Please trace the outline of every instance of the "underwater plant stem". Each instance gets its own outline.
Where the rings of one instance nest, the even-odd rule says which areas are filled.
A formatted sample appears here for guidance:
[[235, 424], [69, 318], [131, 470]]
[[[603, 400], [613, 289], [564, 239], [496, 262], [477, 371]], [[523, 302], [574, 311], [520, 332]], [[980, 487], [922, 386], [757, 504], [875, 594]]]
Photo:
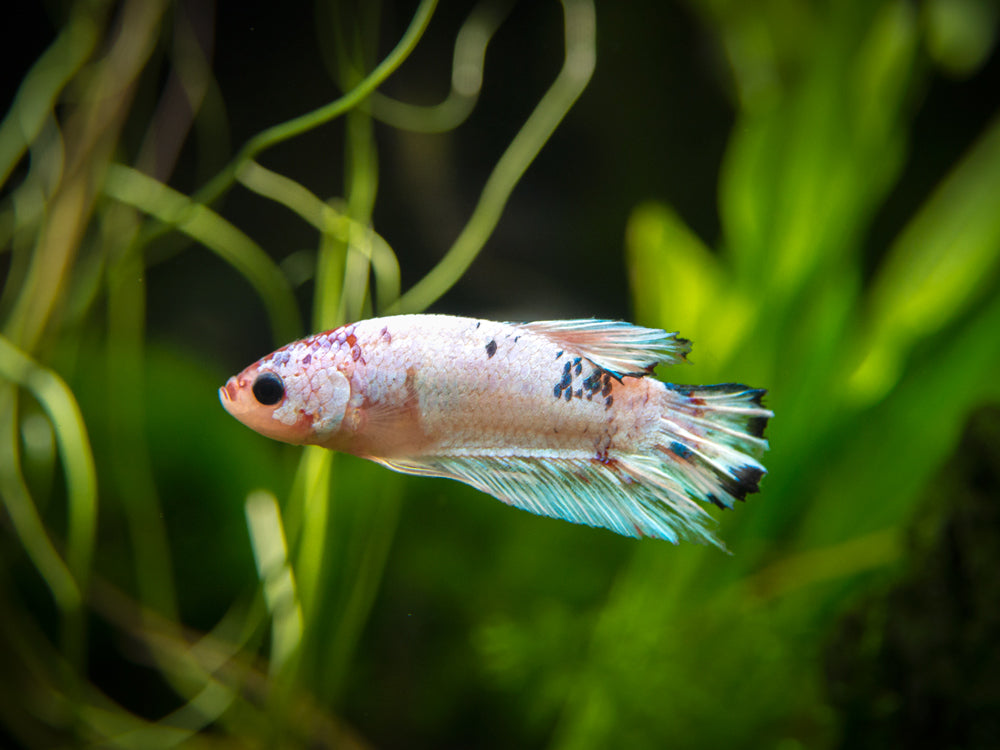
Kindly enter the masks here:
[[[239, 170], [238, 179], [243, 186], [288, 208], [321, 232], [320, 259], [315, 276], [320, 279], [327, 296], [326, 304], [333, 310], [339, 309], [339, 298], [335, 298], [336, 304], [330, 301], [332, 293], [325, 283], [338, 284], [343, 277], [344, 254], [342, 246], [339, 255], [331, 250], [337, 242], [345, 245], [354, 237], [360, 238], [360, 246], [370, 255], [369, 259], [375, 279], [377, 309], [382, 310], [399, 296], [400, 274], [398, 259], [388, 242], [370, 227], [355, 222], [349, 215], [326, 203], [298, 182], [265, 168], [256, 162], [250, 162]], [[334, 264], [334, 269], [324, 268], [327, 262]]]
[[289, 563], [286, 539], [277, 500], [273, 493], [263, 490], [257, 490], [250, 493], [244, 502], [244, 508], [256, 565], [266, 605], [272, 619], [270, 670], [272, 674], [281, 673], [286, 667], [286, 663], [297, 656], [302, 637], [303, 625], [301, 602], [297, 594], [294, 573]]
[[342, 115], [355, 107], [370, 95], [406, 59], [424, 33], [437, 4], [437, 0], [421, 0], [409, 26], [397, 45], [375, 69], [347, 93], [330, 103], [293, 119], [268, 128], [250, 139], [231, 162], [193, 196], [195, 202], [210, 204], [220, 196], [232, 185], [240, 168], [268, 148], [320, 126]]
[[[203, 244], [236, 269], [254, 288], [264, 302], [276, 341], [285, 342], [300, 334], [301, 322], [293, 293], [284, 274], [265, 251], [245, 234], [205, 205], [193, 203], [184, 195], [130, 167], [114, 163], [109, 167], [104, 186], [107, 195], [159, 219]], [[142, 237], [135, 242], [135, 247], [142, 247]]]
[[3, 400], [0, 409], [0, 419], [3, 435], [0, 439], [0, 444], [11, 461], [0, 462], [0, 494], [12, 524], [28, 555], [50, 590], [58, 607], [66, 613], [80, 607], [81, 601], [81, 592], [68, 568], [45, 531], [45, 527], [31, 499], [30, 494], [18, 467], [19, 453], [16, 415], [14, 408], [13, 389], [8, 385], [3, 385]]
[[66, 155], [65, 171], [54, 193], [25, 281], [4, 332], [17, 345], [29, 353], [34, 349], [59, 298], [81, 240], [90, 220], [100, 181], [111, 158], [135, 91], [135, 83], [154, 46], [165, 3], [149, 0], [133, 0], [123, 6], [120, 13], [121, 28], [107, 55], [98, 63], [84, 95], [67, 120], [65, 131]]
[[350, 661], [369, 616], [384, 575], [386, 565], [398, 527], [403, 484], [397, 476], [387, 479], [381, 478], [377, 502], [366, 508], [363, 519], [363, 532], [341, 540], [351, 555], [352, 567], [348, 589], [335, 624], [325, 660], [326, 668], [317, 677], [321, 694], [339, 699], [345, 688]]
[[[326, 566], [325, 575], [342, 592], [331, 632], [317, 638], [319, 624], [327, 620], [315, 609], [311, 617], [311, 637], [305, 641], [310, 652], [322, 654], [324, 669], [312, 671], [311, 678], [320, 694], [328, 697], [338, 694], [344, 682], [347, 668], [382, 578], [382, 573], [395, 531], [398, 512], [398, 499], [387, 492], [381, 492], [377, 502], [352, 512], [352, 497], [342, 497], [338, 505], [326, 511], [330, 519], [324, 541], [324, 557], [342, 561], [339, 565]], [[399, 268], [389, 250], [393, 268], [388, 269], [377, 258], [370, 228], [378, 187], [378, 165], [372, 118], [367, 111], [356, 109], [349, 113], [347, 121], [348, 209], [351, 222], [345, 262], [340, 322], [357, 319], [370, 312], [373, 306], [369, 290], [370, 273], [375, 272], [380, 306], [393, 301], [380, 295], [389, 288], [384, 274]], [[356, 54], [354, 64], [362, 63], [363, 54]], [[344, 575], [344, 560], [350, 574]]]
[[353, 110], [347, 114], [346, 160], [348, 165], [347, 184], [347, 219], [346, 236], [327, 238], [321, 245], [316, 277], [313, 330], [327, 329], [360, 317], [368, 294], [368, 283], [372, 254], [372, 238], [369, 230], [377, 186], [377, 163], [370, 116], [359, 110]]
[[115, 456], [114, 471], [133, 544], [136, 580], [142, 603], [167, 616], [177, 617], [177, 605], [169, 544], [148, 448], [144, 440], [136, 437], [145, 435], [144, 356], [144, 330], [146, 299], [143, 258], [131, 245], [127, 245], [109, 266], [107, 282], [108, 319], [107, 370], [108, 384], [117, 397], [109, 401], [110, 443]]
[[[314, 329], [330, 328], [343, 323], [348, 315], [359, 313], [366, 295], [370, 254], [356, 248], [359, 242], [371, 245], [370, 234], [366, 231], [371, 218], [377, 181], [370, 116], [358, 111], [349, 111], [347, 125], [347, 164], [348, 224], [345, 238], [340, 239], [324, 231], [321, 238], [316, 274], [313, 321]], [[332, 453], [308, 448], [301, 457], [296, 483], [300, 501], [292, 505], [288, 524], [296, 536], [300, 529], [294, 567], [299, 582], [298, 595], [307, 630], [314, 626], [319, 584], [323, 574], [323, 564], [329, 553], [328, 520], [331, 499]], [[290, 679], [301, 663], [301, 652], [298, 659], [289, 659], [286, 676]], [[356, 91], [372, 74], [351, 90]], [[309, 524], [300, 525], [303, 518], [309, 518]]]
[[305, 448], [298, 465], [293, 487], [292, 496], [295, 500], [286, 512], [285, 528], [289, 546], [295, 549], [295, 562], [294, 569], [298, 585], [297, 589], [302, 608], [307, 615], [311, 612], [317, 595], [329, 505], [329, 492], [333, 452], [309, 446]]
[[34, 362], [4, 337], [0, 336], [0, 377], [27, 389], [41, 405], [49, 418], [62, 456], [67, 490], [68, 514], [65, 564], [48, 537], [19, 469], [19, 457], [16, 410], [16, 394], [12, 386], [4, 385], [0, 398], [1, 443], [7, 443], [1, 454], [11, 457], [10, 463], [0, 461], [0, 485], [5, 505], [25, 549], [49, 587], [64, 616], [63, 640], [68, 662], [81, 669], [84, 661], [85, 625], [82, 607], [91, 572], [97, 521], [97, 482], [95, 465], [82, 414], [68, 386], [58, 375]]
[[453, 245], [437, 265], [389, 308], [388, 313], [409, 313], [422, 311], [435, 302], [454, 285], [470, 266], [495, 228], [510, 196], [522, 176], [589, 82], [595, 65], [595, 12], [591, 0], [563, 0], [565, 27], [565, 61], [560, 73], [501, 157], [489, 177], [474, 211]]
[[4, 184], [30, 144], [37, 138], [46, 120], [51, 114], [61, 92], [90, 56], [98, 40], [98, 34], [105, 3], [72, 3], [69, 20], [55, 40], [38, 59], [23, 79], [10, 110], [0, 125], [0, 185]]
[[422, 133], [440, 133], [454, 129], [461, 125], [473, 110], [480, 94], [487, 47], [514, 4], [513, 0], [482, 0], [472, 10], [456, 36], [452, 69], [452, 84], [450, 92], [444, 100], [434, 105], [415, 105], [394, 99], [376, 90], [372, 95], [368, 108], [376, 119], [398, 129]]
[[359, 319], [363, 314], [368, 295], [372, 250], [371, 238], [368, 231], [376, 197], [378, 180], [376, 151], [371, 116], [360, 110], [354, 110], [347, 115], [347, 150], [349, 169], [348, 212], [352, 221], [349, 230], [341, 300], [342, 304], [338, 323]]
[[[315, 329], [331, 328], [344, 323], [348, 314], [359, 312], [367, 286], [368, 260], [366, 254], [354, 248], [360, 234], [352, 229], [355, 225], [368, 226], [373, 208], [376, 183], [373, 142], [370, 117], [365, 113], [354, 111], [348, 113], [347, 139], [345, 145], [348, 166], [347, 183], [349, 225], [346, 238], [342, 241], [325, 234], [321, 243], [316, 276], [313, 325]], [[326, 518], [329, 512], [332, 460], [328, 451], [307, 451], [301, 457], [299, 472], [312, 479], [302, 486], [302, 517], [311, 519], [304, 531], [298, 550], [296, 570], [300, 571], [300, 591], [307, 622], [314, 613], [313, 603], [322, 568], [322, 561], [328, 546]], [[351, 290], [352, 286], [362, 286], [360, 290]]]

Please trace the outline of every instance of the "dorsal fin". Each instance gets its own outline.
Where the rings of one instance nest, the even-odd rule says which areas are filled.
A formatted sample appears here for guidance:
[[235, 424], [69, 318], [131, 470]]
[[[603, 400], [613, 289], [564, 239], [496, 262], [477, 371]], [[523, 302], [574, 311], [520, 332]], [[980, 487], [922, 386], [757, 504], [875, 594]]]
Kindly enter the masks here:
[[625, 322], [594, 319], [573, 320], [543, 321], [521, 324], [522, 328], [544, 336], [579, 353], [601, 368], [617, 376], [642, 376], [651, 373], [658, 363], [675, 364], [685, 361], [685, 356], [691, 349], [690, 341], [663, 330], [635, 326]]

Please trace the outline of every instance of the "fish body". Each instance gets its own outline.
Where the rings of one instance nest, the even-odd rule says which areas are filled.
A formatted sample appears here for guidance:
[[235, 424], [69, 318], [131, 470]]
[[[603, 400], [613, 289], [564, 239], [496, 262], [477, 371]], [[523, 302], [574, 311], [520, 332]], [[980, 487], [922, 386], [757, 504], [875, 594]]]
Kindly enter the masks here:
[[765, 471], [758, 458], [768, 445], [761, 435], [771, 413], [760, 404], [764, 391], [736, 384], [697, 387], [669, 385], [649, 376], [656, 364], [682, 362], [691, 345], [674, 334], [613, 321], [581, 320], [514, 324], [442, 315], [404, 315], [361, 321], [288, 344], [250, 366], [219, 389], [223, 406], [241, 422], [267, 436], [290, 443], [311, 444], [372, 459], [400, 472], [455, 478], [515, 506], [540, 514], [611, 529], [621, 534], [677, 540], [683, 537], [716, 543], [705, 502], [726, 508], [756, 490]]

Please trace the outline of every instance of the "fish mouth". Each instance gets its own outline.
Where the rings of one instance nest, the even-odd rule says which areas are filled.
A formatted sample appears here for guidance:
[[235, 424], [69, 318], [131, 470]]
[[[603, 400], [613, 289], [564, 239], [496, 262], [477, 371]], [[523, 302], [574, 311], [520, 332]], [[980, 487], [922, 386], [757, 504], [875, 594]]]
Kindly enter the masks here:
[[231, 404], [232, 404], [237, 400], [238, 390], [238, 386], [234, 378], [230, 378], [224, 386], [220, 387], [218, 392], [220, 400], [225, 409], [229, 410]]

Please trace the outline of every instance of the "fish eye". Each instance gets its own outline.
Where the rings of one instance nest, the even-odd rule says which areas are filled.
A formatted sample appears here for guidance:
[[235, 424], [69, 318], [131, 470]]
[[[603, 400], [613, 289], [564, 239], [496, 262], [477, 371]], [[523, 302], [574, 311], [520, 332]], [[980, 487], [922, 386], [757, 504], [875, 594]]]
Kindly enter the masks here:
[[263, 372], [257, 376], [252, 386], [252, 391], [255, 398], [260, 404], [268, 406], [278, 403], [284, 397], [284, 386], [282, 381], [276, 374], [269, 372]]

